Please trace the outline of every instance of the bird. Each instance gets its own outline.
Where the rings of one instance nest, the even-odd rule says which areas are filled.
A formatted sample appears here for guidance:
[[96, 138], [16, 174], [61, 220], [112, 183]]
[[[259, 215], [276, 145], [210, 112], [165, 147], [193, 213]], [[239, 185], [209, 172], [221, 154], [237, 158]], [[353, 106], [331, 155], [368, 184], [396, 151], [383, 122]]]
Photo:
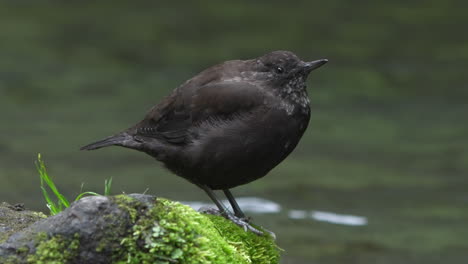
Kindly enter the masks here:
[[[248, 223], [248, 219], [239, 206], [229, 189], [246, 184], [263, 177], [281, 162], [294, 150], [308, 126], [310, 118], [310, 102], [306, 87], [306, 79], [312, 71], [327, 63], [328, 59], [321, 59], [308, 62], [301, 60], [294, 52], [278, 50], [270, 52], [254, 59], [225, 61], [204, 70], [173, 90], [170, 94], [149, 110], [143, 120], [117, 134], [82, 147], [81, 150], [93, 150], [109, 146], [119, 146], [144, 152], [163, 164], [170, 171], [196, 185], [206, 192], [223, 216], [247, 230], [260, 234], [264, 234]], [[229, 211], [216, 195], [215, 190], [222, 190], [231, 205], [233, 212]]]

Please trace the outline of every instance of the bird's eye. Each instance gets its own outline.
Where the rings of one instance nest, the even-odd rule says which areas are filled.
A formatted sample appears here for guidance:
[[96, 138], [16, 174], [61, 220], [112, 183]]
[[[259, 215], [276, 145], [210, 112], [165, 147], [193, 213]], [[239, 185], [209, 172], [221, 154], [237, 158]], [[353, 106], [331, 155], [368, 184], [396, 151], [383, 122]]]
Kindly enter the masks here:
[[284, 68], [282, 67], [276, 67], [275, 69], [276, 73], [280, 74], [284, 73]]

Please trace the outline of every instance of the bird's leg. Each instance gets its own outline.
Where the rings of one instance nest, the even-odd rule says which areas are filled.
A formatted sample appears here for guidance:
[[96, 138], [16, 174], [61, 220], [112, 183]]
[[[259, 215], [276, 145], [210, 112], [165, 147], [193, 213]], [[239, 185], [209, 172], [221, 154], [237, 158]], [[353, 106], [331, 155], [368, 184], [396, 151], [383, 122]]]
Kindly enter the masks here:
[[224, 193], [234, 211], [234, 214], [235, 216], [245, 220], [248, 220], [246, 216], [241, 209], [237, 203], [234, 197], [230, 191], [229, 189], [227, 189], [223, 190]]
[[258, 235], [264, 235], [264, 233], [250, 225], [250, 224], [243, 219], [237, 217], [228, 210], [219, 200], [214, 192], [208, 186], [204, 185], [199, 185], [199, 187], [203, 189], [208, 195], [218, 208], [219, 212], [217, 213], [212, 210], [208, 210], [204, 211], [205, 213], [214, 214], [219, 214], [219, 213], [224, 217], [245, 230], [246, 231], [250, 231]]
[[[232, 207], [234, 211], [235, 216], [241, 219], [245, 222], [247, 223], [250, 221], [250, 217], [247, 217], [240, 208], [240, 207], [237, 203], [234, 197], [230, 191], [229, 189], [227, 189], [223, 190], [224, 193]], [[276, 237], [275, 233], [264, 228], [263, 227], [263, 231], [269, 233], [272, 238], [276, 239]]]
[[221, 215], [225, 216], [226, 215], [231, 214], [231, 213], [217, 197], [215, 193], [209, 187], [205, 185], [199, 185], [199, 187], [203, 189], [214, 203], [218, 208], [221, 214]]

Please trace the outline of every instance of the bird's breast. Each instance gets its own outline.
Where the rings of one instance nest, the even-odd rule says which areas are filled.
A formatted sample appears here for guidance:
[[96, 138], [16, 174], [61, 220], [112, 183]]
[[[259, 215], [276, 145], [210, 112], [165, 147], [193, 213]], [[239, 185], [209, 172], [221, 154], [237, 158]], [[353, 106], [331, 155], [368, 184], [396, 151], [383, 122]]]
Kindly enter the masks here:
[[198, 135], [192, 146], [195, 146], [200, 156], [210, 156], [212, 161], [219, 160], [230, 160], [257, 159], [260, 163], [263, 160], [268, 160], [272, 162], [278, 162], [285, 158], [295, 147], [299, 141], [308, 125], [309, 119], [309, 113], [293, 111], [290, 115], [286, 109], [276, 108], [262, 109], [258, 111], [238, 116], [234, 119], [228, 120], [217, 120], [203, 124], [195, 130]]
[[276, 107], [274, 108], [263, 108], [256, 111], [240, 115], [230, 120], [214, 120], [202, 124], [190, 132], [194, 134], [191, 142], [181, 151], [177, 163], [169, 166], [177, 168], [178, 174], [195, 182], [207, 184], [215, 189], [231, 188], [251, 181], [264, 176], [289, 155], [298, 143], [308, 124], [308, 116], [299, 114], [289, 115], [283, 110]]

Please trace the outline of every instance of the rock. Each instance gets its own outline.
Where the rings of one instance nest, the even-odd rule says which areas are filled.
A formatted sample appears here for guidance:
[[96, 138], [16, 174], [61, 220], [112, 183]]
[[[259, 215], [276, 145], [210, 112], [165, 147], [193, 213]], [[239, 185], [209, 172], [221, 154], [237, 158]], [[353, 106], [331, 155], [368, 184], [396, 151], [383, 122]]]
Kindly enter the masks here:
[[247, 232], [219, 216], [202, 214], [185, 205], [164, 199], [146, 195], [134, 194], [110, 197], [100, 196], [89, 196], [81, 199], [59, 214], [43, 219], [12, 235], [0, 247], [0, 263], [168, 263], [200, 263], [279, 263], [279, 250], [270, 236], [259, 236]]
[[20, 204], [11, 205], [5, 202], [0, 204], [0, 243], [6, 240], [10, 235], [23, 229], [35, 222], [46, 217], [43, 213], [25, 210], [24, 205]]

